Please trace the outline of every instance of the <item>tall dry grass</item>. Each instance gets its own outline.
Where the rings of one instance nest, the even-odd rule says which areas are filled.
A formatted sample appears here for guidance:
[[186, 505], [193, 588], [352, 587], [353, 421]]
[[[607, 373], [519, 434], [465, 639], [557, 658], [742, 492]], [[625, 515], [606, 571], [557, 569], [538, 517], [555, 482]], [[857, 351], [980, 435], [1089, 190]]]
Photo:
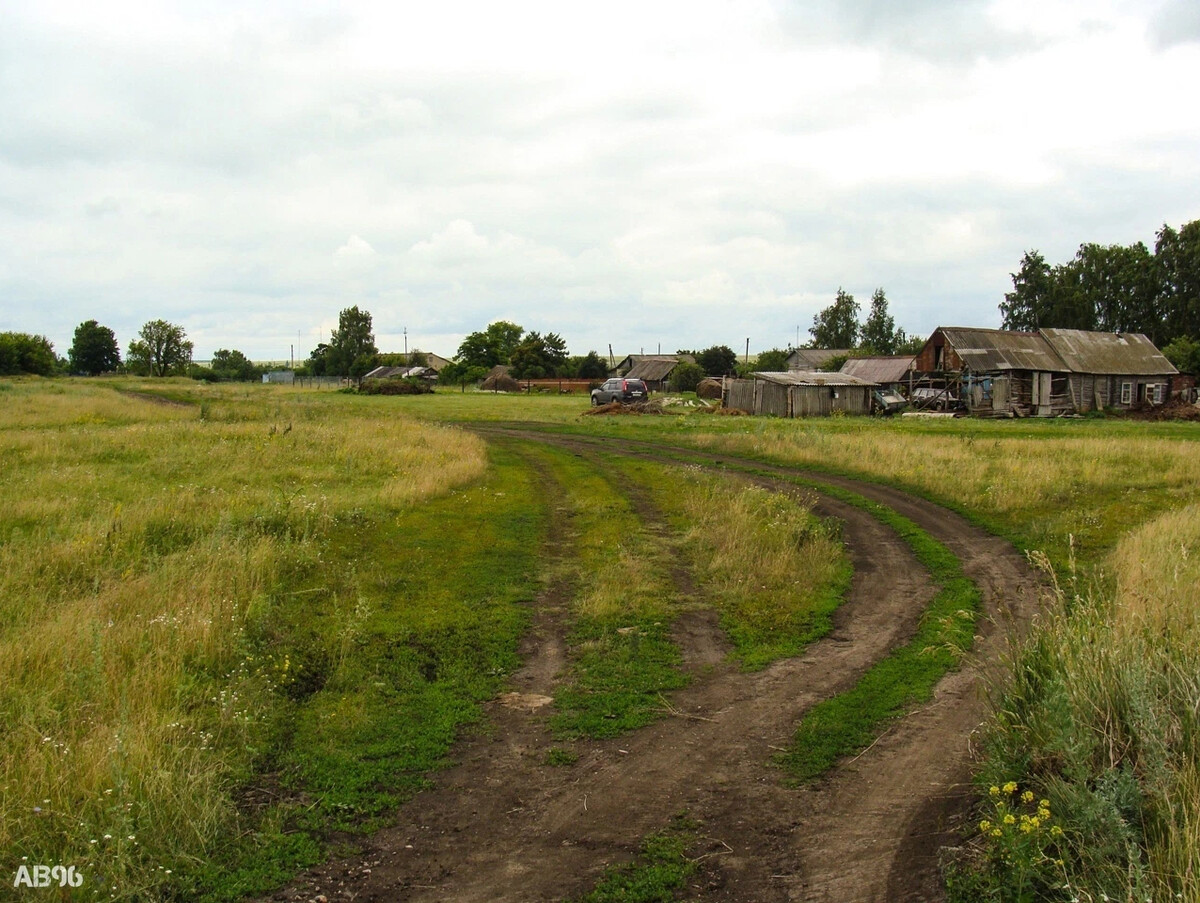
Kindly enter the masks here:
[[392, 511], [474, 479], [486, 469], [485, 446], [467, 433], [397, 418], [384, 407], [333, 394], [321, 399], [271, 390], [176, 388], [197, 403], [171, 406], [121, 394], [98, 382], [9, 383], [0, 432], [0, 683], [0, 847], [10, 859], [74, 865], [86, 875], [101, 876], [118, 898], [151, 897], [165, 869], [184, 865], [231, 822], [231, 791], [263, 743], [278, 663], [257, 660], [245, 636], [264, 597], [294, 579], [320, 572], [322, 543], [335, 531], [352, 529], [361, 515]]
[[1111, 621], [1115, 642], [1135, 663], [1140, 685], [1157, 688], [1150, 716], [1155, 729], [1147, 732], [1153, 743], [1139, 736], [1140, 744], [1152, 747], [1165, 765], [1149, 774], [1148, 784], [1155, 815], [1149, 829], [1149, 866], [1159, 898], [1200, 900], [1200, 505], [1191, 505], [1165, 515], [1124, 537], [1109, 560], [1117, 582]]
[[877, 476], [956, 503], [990, 521], [1014, 528], [1039, 546], [1064, 541], [1069, 533], [1087, 550], [1108, 550], [1122, 532], [1152, 516], [1166, 500], [1200, 499], [1200, 458], [1193, 443], [1160, 437], [1141, 437], [1127, 430], [1115, 434], [1112, 424], [1076, 424], [1077, 430], [1036, 424], [1037, 436], [1012, 423], [949, 425], [937, 429], [868, 422], [836, 426], [789, 421], [755, 423], [752, 432], [694, 434], [694, 442], [708, 448], [765, 457], [787, 463], [825, 467]]
[[1165, 901], [1200, 900], [1200, 618], [1200, 505], [1190, 505], [1161, 516], [1126, 535], [1107, 559], [1113, 581], [1055, 581], [1053, 598], [1032, 635], [1014, 657], [1010, 684], [1003, 689], [989, 734], [985, 779], [995, 784], [1012, 778], [1049, 797], [1066, 833], [1054, 858], [1064, 859], [1066, 883], [1077, 900], [1123, 899]]
[[685, 540], [693, 551], [707, 594], [717, 605], [744, 665], [757, 668], [778, 657], [793, 654], [828, 626], [829, 616], [849, 584], [850, 569], [837, 531], [814, 516], [811, 502], [749, 485], [683, 471], [677, 471], [670, 492], [690, 526]]

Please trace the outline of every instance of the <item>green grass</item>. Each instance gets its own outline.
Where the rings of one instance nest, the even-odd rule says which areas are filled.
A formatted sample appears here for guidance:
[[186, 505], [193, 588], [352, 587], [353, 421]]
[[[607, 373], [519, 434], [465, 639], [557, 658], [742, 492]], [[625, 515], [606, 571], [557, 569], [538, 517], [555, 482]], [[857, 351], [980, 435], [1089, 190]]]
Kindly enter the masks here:
[[638, 854], [632, 862], [610, 868], [592, 891], [574, 899], [572, 903], [666, 903], [678, 899], [677, 893], [685, 886], [687, 878], [696, 871], [696, 863], [687, 856], [688, 849], [696, 843], [698, 824], [685, 816], [678, 816], [662, 831], [649, 836], [643, 842]]
[[702, 587], [705, 600], [717, 608], [734, 657], [744, 670], [758, 670], [779, 659], [799, 655], [808, 644], [830, 633], [833, 615], [849, 590], [854, 572], [840, 537], [840, 523], [818, 519], [812, 512], [811, 503], [737, 480], [727, 473], [718, 475], [684, 467], [668, 467], [628, 458], [619, 465], [651, 495], [677, 531], [681, 547]]
[[362, 833], [385, 821], [444, 761], [456, 736], [517, 665], [517, 642], [526, 626], [546, 522], [539, 487], [520, 461], [471, 437], [404, 419], [365, 398], [170, 383], [167, 390], [195, 404], [165, 406], [113, 391], [141, 382], [65, 381], [13, 384], [0, 435], [0, 563], [0, 848], [33, 861], [73, 863], [117, 899], [229, 900], [266, 891], [323, 856], [330, 831]]
[[[576, 585], [563, 736], [604, 735], [661, 716], [661, 695], [683, 680], [668, 628], [681, 604], [714, 604], [745, 667], [788, 654], [817, 633], [837, 594], [771, 610], [781, 594], [675, 599], [668, 559], [683, 550], [709, 592], [703, 562], [715, 549], [685, 538], [702, 520], [678, 507], [669, 470], [615, 465], [650, 487], [676, 535], [645, 534], [615, 482], [574, 456], [494, 443], [489, 466], [475, 440], [419, 421], [505, 421], [622, 444], [636, 441], [878, 480], [947, 504], [1023, 548], [1043, 548], [1060, 569], [1077, 553], [1086, 591], [1068, 593], [1031, 646], [1015, 657], [1011, 687], [997, 689], [998, 719], [983, 774], [1026, 782], [1047, 793], [1066, 833], [1065, 872], [1080, 895], [1195, 897], [1198, 807], [1194, 631], [1178, 619], [1195, 609], [1178, 580], [1200, 553], [1185, 525], [1162, 513], [1200, 501], [1200, 426], [1119, 421], [790, 421], [702, 416], [583, 417], [587, 399], [446, 394], [381, 399], [262, 386], [205, 386], [182, 380], [4, 380], [0, 447], [0, 847], [35, 861], [75, 861], [120, 899], [233, 899], [244, 891], [265, 892], [325, 854], [329, 830], [359, 834], [379, 825], [445, 761], [454, 739], [514, 667], [539, 564], [545, 505], [528, 459], [543, 455], [572, 511]], [[893, 715], [917, 703], [969, 640], [969, 587], [939, 546], [909, 537], [941, 588], [916, 640], [877, 666], [851, 694], [811, 712], [801, 727], [802, 775], [861, 748]], [[1166, 614], [1153, 623], [1126, 619], [1151, 594]], [[1132, 529], [1141, 543], [1123, 557], [1109, 557]], [[160, 395], [170, 407], [113, 390]], [[809, 605], [810, 619], [778, 620]]]
[[515, 649], [529, 617], [520, 602], [534, 594], [533, 569], [544, 523], [528, 473], [511, 454], [497, 447], [487, 481], [389, 519], [368, 520], [335, 539], [326, 549], [322, 583], [341, 577], [339, 586], [298, 585], [269, 598], [256, 620], [251, 647], [261, 655], [291, 662], [271, 744], [263, 750], [258, 767], [275, 774], [288, 799], [271, 807], [261, 821], [278, 829], [256, 831], [251, 840], [210, 851], [207, 865], [190, 885], [180, 881], [180, 892], [193, 899], [218, 901], [269, 890], [298, 865], [309, 864], [330, 832], [366, 833], [389, 820], [395, 808], [428, 783], [428, 774], [442, 765], [461, 728], [479, 719], [480, 703], [492, 697], [519, 663]]
[[944, 546], [911, 521], [884, 505], [835, 487], [823, 486], [821, 490], [864, 509], [897, 532], [929, 571], [938, 591], [923, 614], [915, 637], [870, 668], [852, 689], [819, 703], [806, 713], [786, 753], [777, 759], [798, 782], [812, 780], [831, 768], [840, 758], [857, 753], [872, 743], [888, 723], [931, 697], [935, 686], [972, 646], [980, 602], [979, 590], [962, 572], [958, 559]]
[[524, 452], [542, 461], [559, 487], [561, 503], [569, 507], [570, 541], [575, 557], [577, 595], [571, 606], [571, 622], [568, 634], [571, 664], [565, 684], [555, 692], [556, 713], [551, 719], [552, 730], [561, 738], [610, 737], [641, 727], [666, 715], [661, 695], [685, 685], [688, 679], [681, 669], [681, 657], [669, 633], [678, 607], [667, 559], [625, 497], [602, 472], [598, 464], [555, 449], [526, 447]]

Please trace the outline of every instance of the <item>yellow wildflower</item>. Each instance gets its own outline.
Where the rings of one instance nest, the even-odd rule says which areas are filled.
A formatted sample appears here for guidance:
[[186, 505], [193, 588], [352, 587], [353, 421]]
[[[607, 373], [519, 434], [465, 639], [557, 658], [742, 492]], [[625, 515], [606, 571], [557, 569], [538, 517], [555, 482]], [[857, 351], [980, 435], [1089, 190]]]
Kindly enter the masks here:
[[1018, 788], [1017, 782], [1013, 781], [1008, 781], [1003, 787], [1003, 791], [1008, 794], [1012, 794], [1016, 792]]

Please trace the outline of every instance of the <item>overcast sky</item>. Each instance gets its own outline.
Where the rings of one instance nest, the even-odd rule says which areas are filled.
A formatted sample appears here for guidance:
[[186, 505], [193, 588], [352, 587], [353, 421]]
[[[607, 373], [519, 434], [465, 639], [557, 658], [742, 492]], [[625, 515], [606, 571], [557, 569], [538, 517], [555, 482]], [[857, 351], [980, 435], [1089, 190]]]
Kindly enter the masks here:
[[45, 334], [65, 356], [78, 323], [93, 318], [115, 330], [123, 353], [143, 322], [160, 317], [184, 326], [200, 360], [219, 348], [237, 348], [254, 359], [304, 358], [351, 304], [371, 311], [380, 350], [419, 348], [451, 356], [464, 335], [500, 318], [565, 337], [572, 353], [730, 346], [752, 352], [806, 340], [814, 316], [844, 286], [867, 309], [874, 288], [884, 287], [898, 325], [922, 335], [940, 324], [999, 326], [998, 304], [1027, 248], [1065, 262], [1083, 241], [1151, 245], [1158, 228], [1200, 219], [1200, 3], [1021, 0], [635, 2], [263, 2], [224, 0], [170, 4], [4, 0], [0, 5], [0, 329]]

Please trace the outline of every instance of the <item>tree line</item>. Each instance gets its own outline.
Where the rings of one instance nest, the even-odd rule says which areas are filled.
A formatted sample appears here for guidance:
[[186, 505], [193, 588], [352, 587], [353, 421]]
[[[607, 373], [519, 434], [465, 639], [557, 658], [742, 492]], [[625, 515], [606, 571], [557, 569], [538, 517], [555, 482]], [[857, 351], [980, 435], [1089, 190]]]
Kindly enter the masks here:
[[1146, 334], [1181, 371], [1200, 372], [1200, 219], [1176, 229], [1165, 224], [1157, 233], [1153, 253], [1142, 241], [1128, 246], [1083, 243], [1072, 260], [1051, 266], [1036, 249], [1025, 252], [1017, 272], [1011, 275], [1013, 288], [999, 305], [1004, 329], [1032, 331], [1043, 327]]
[[843, 349], [857, 356], [876, 355], [880, 356], [903, 355], [916, 355], [925, 343], [924, 337], [908, 335], [903, 328], [898, 328], [889, 312], [886, 294], [882, 287], [876, 289], [872, 296], [870, 310], [864, 322], [859, 323], [860, 306], [853, 296], [839, 287], [834, 302], [814, 316], [813, 324], [809, 331], [812, 340], [804, 347], [818, 349]]
[[182, 327], [161, 319], [148, 321], [130, 343], [123, 360], [114, 331], [92, 319], [79, 324], [74, 333], [72, 344], [65, 359], [55, 354], [52, 342], [44, 336], [13, 332], [0, 333], [0, 376], [26, 374], [46, 376], [79, 375], [96, 376], [107, 372], [157, 377], [185, 375], [198, 379], [225, 381], [247, 381], [260, 379], [264, 369], [254, 364], [239, 350], [217, 349], [208, 368], [194, 364], [192, 358], [193, 346]]

